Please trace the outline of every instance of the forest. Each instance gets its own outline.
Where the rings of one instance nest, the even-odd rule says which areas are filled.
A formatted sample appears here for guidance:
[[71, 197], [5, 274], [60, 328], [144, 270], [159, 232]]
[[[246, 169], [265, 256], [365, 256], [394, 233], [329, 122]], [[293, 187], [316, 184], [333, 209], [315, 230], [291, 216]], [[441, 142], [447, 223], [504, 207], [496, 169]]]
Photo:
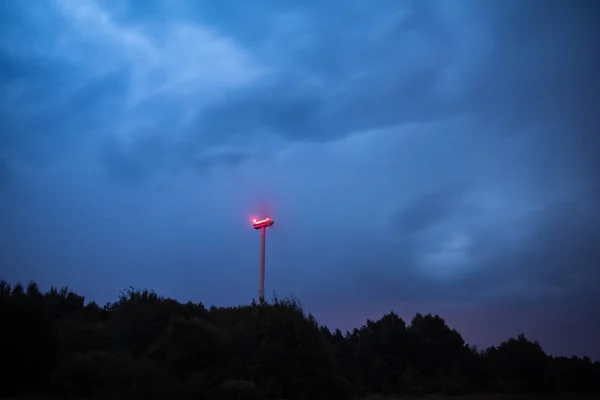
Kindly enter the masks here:
[[230, 307], [207, 307], [201, 303], [182, 303], [147, 290], [124, 289], [115, 301], [101, 306], [65, 288], [43, 291], [33, 282], [26, 286], [2, 281], [0, 285], [0, 313], [3, 372], [0, 397], [42, 399], [280, 399], [360, 399], [374, 394], [413, 397], [434, 395], [463, 396], [475, 393], [533, 394], [590, 393], [600, 392], [600, 362], [584, 357], [554, 357], [545, 353], [540, 344], [521, 335], [484, 350], [466, 344], [460, 333], [450, 327], [437, 315], [417, 314], [408, 322], [391, 312], [376, 321], [367, 320], [363, 326], [348, 332], [332, 331], [303, 310], [297, 299], [275, 299], [271, 302]]

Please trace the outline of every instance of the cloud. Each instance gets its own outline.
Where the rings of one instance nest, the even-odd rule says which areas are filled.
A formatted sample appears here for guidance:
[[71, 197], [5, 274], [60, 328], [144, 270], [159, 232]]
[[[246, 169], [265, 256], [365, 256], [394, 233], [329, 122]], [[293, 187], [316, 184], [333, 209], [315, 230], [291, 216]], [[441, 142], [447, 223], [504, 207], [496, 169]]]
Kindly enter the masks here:
[[[551, 203], [542, 211], [537, 224], [531, 231], [527, 240], [522, 242], [521, 247], [505, 254], [493, 261], [485, 275], [479, 274], [483, 290], [489, 290], [492, 285], [498, 288], [498, 280], [509, 280], [520, 283], [512, 288], [509, 284], [505, 292], [492, 290], [487, 294], [491, 296], [536, 298], [547, 296], [558, 298], [577, 296], [590, 297], [596, 290], [594, 282], [599, 278], [596, 266], [600, 254], [592, 244], [600, 237], [600, 229], [598, 229], [598, 215], [600, 215], [596, 201], [585, 196], [578, 196], [568, 200]], [[496, 275], [496, 281], [491, 280]]]
[[[282, 29], [280, 20], [275, 21], [274, 28], [277, 32], [264, 48], [269, 56], [284, 64], [286, 73], [279, 79], [259, 83], [239, 91], [233, 103], [227, 99], [207, 110], [208, 118], [201, 121], [200, 125], [220, 135], [238, 134], [244, 129], [281, 135], [290, 140], [304, 140], [329, 141], [359, 131], [412, 122], [422, 122], [432, 118], [449, 116], [455, 109], [444, 100], [434, 97], [444, 65], [450, 62], [450, 48], [454, 46], [453, 36], [446, 34], [445, 29], [449, 29], [434, 8], [407, 2], [405, 7], [391, 13], [386, 9], [369, 9], [344, 7], [344, 11], [326, 8], [285, 15], [284, 21], [293, 21]], [[286, 48], [285, 58], [272, 56], [270, 48]], [[239, 115], [241, 119], [222, 124], [224, 115]], [[283, 128], [282, 121], [295, 121]]]
[[396, 230], [408, 235], [420, 232], [430, 227], [440, 220], [459, 211], [457, 208], [461, 206], [461, 198], [466, 189], [460, 184], [455, 184], [432, 193], [424, 194], [413, 200], [401, 210], [397, 214], [393, 220]]
[[[34, 157], [49, 157], [56, 153], [54, 147], [42, 147], [41, 130], [54, 129], [52, 143], [56, 145], [58, 136], [63, 136], [61, 152], [68, 149], [74, 139], [107, 143], [116, 141], [129, 150], [121, 149], [139, 160], [146, 154], [144, 147], [133, 149], [136, 143], [146, 143], [147, 139], [137, 137], [152, 129], [157, 137], [156, 125], [168, 127], [170, 132], [162, 132], [165, 141], [185, 140], [185, 121], [193, 117], [203, 106], [218, 99], [230, 90], [249, 84], [268, 72], [268, 68], [260, 64], [252, 55], [229, 38], [205, 26], [176, 20], [165, 23], [160, 35], [150, 35], [145, 30], [115, 18], [111, 11], [98, 2], [52, 1], [53, 9], [47, 10], [52, 22], [55, 16], [63, 18], [62, 29], [50, 28], [47, 22], [39, 25], [48, 28], [48, 33], [56, 41], [41, 48], [28, 46], [18, 47], [11, 40], [3, 41], [1, 64], [7, 88], [4, 100], [7, 105], [23, 104], [21, 112], [11, 111], [4, 123], [2, 142], [13, 146], [34, 141], [40, 145]], [[24, 24], [38, 22], [40, 17], [36, 12], [14, 9]], [[111, 151], [108, 143], [108, 148], [100, 150], [99, 161], [113, 160], [103, 154]], [[206, 162], [207, 158], [197, 145], [194, 151]], [[34, 122], [27, 117], [34, 112], [38, 115]], [[20, 155], [30, 158], [22, 148]], [[154, 168], [156, 172], [163, 173], [162, 168]], [[148, 167], [148, 159], [140, 163]], [[10, 24], [5, 31], [12, 32]], [[74, 130], [80, 130], [75, 139]], [[184, 162], [194, 161], [188, 157]], [[174, 147], [166, 143], [165, 148]]]
[[[0, 264], [12, 266], [3, 275], [12, 280], [36, 279], [43, 285], [66, 283], [100, 301], [112, 299], [124, 286], [149, 287], [178, 298], [222, 304], [244, 303], [255, 293], [258, 239], [244, 222], [267, 213], [277, 220], [268, 237], [267, 291], [298, 296], [309, 309], [349, 327], [390, 309], [446, 313], [481, 344], [531, 320], [526, 313], [546, 313], [539, 325], [547, 327], [569, 316], [568, 307], [591, 312], [597, 286], [598, 196], [598, 85], [595, 78], [600, 56], [593, 40], [598, 35], [596, 3], [588, 0], [574, 3], [527, 1], [381, 1], [374, 5], [336, 1], [318, 5], [276, 1], [236, 2], [151, 1], [140, 3], [62, 0], [26, 5], [16, 2], [0, 2], [0, 215], [3, 221]], [[533, 325], [531, 331], [546, 338], [561, 352], [569, 349]], [[494, 328], [479, 334], [473, 320], [489, 322]], [[579, 331], [595, 332], [591, 322], [581, 321]], [[490, 314], [505, 322], [492, 323]]]
[[[104, 62], [93, 66], [99, 70], [110, 70], [115, 60], [127, 63], [131, 76], [131, 87], [129, 93], [128, 104], [133, 106], [153, 96], [188, 96], [202, 93], [212, 98], [216, 93], [249, 83], [264, 73], [264, 69], [253, 60], [251, 56], [233, 41], [201, 25], [176, 22], [166, 24], [161, 40], [155, 40], [141, 30], [117, 22], [108, 10], [93, 1], [74, 2], [69, 0], [56, 0], [58, 8], [79, 35], [65, 41], [63, 50], [67, 51], [81, 42], [92, 45], [99, 54], [111, 54], [110, 63]], [[86, 64], [90, 61], [77, 60]]]

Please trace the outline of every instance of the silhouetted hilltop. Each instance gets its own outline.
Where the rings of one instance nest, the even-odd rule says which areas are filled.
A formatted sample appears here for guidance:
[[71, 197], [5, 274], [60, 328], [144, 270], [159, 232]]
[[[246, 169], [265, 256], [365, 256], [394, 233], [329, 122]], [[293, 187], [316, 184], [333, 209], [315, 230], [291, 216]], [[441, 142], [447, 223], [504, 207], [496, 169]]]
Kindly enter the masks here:
[[439, 316], [417, 314], [408, 324], [392, 312], [344, 335], [340, 330], [332, 332], [305, 313], [296, 300], [276, 300], [268, 304], [208, 309], [201, 303], [180, 303], [148, 291], [125, 290], [116, 301], [102, 307], [93, 302], [85, 304], [84, 297], [64, 289], [42, 293], [34, 282], [25, 287], [0, 282], [0, 311], [4, 366], [0, 396], [42, 396], [66, 399], [334, 399], [346, 399], [371, 393], [411, 395], [482, 393], [557, 393], [592, 392], [600, 390], [600, 363], [586, 358], [548, 357], [538, 343], [530, 341], [522, 335], [482, 351], [467, 345], [457, 331], [449, 328]]

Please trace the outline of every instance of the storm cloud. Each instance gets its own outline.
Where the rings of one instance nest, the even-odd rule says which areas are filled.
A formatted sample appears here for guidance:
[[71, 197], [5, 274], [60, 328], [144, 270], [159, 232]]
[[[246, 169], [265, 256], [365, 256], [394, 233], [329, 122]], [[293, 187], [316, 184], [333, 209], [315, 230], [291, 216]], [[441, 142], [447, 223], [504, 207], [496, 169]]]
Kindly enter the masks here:
[[80, 0], [50, 0], [31, 3], [9, 0], [0, 3], [0, 262], [3, 280], [35, 280], [43, 286], [66, 285], [99, 302], [110, 300], [124, 287], [149, 288], [174, 298], [224, 305], [248, 302], [256, 293], [259, 239], [248, 225], [251, 217], [269, 214], [277, 221], [268, 238], [267, 292], [296, 296], [324, 323], [348, 329], [392, 309], [408, 319], [415, 311], [440, 313], [470, 341], [484, 346], [523, 331], [554, 353], [598, 355], [599, 316], [592, 306], [598, 301], [600, 224], [600, 84], [599, 7], [595, 1], [500, 0], [329, 2], [321, 4], [290, 1], [219, 2], [151, 0], [139, 3]]

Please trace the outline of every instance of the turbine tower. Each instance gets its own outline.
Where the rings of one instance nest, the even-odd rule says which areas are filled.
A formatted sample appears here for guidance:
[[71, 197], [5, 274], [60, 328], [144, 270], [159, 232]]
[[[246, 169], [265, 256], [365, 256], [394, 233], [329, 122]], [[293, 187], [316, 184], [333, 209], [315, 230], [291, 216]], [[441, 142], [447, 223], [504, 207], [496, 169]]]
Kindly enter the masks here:
[[261, 231], [260, 259], [259, 280], [259, 289], [258, 293], [259, 297], [259, 301], [261, 304], [264, 303], [264, 293], [265, 271], [265, 261], [266, 239], [266, 229], [274, 224], [274, 222], [271, 218], [266, 217], [266, 218], [261, 220], [253, 219], [252, 222], [253, 227], [257, 230], [260, 229]]

